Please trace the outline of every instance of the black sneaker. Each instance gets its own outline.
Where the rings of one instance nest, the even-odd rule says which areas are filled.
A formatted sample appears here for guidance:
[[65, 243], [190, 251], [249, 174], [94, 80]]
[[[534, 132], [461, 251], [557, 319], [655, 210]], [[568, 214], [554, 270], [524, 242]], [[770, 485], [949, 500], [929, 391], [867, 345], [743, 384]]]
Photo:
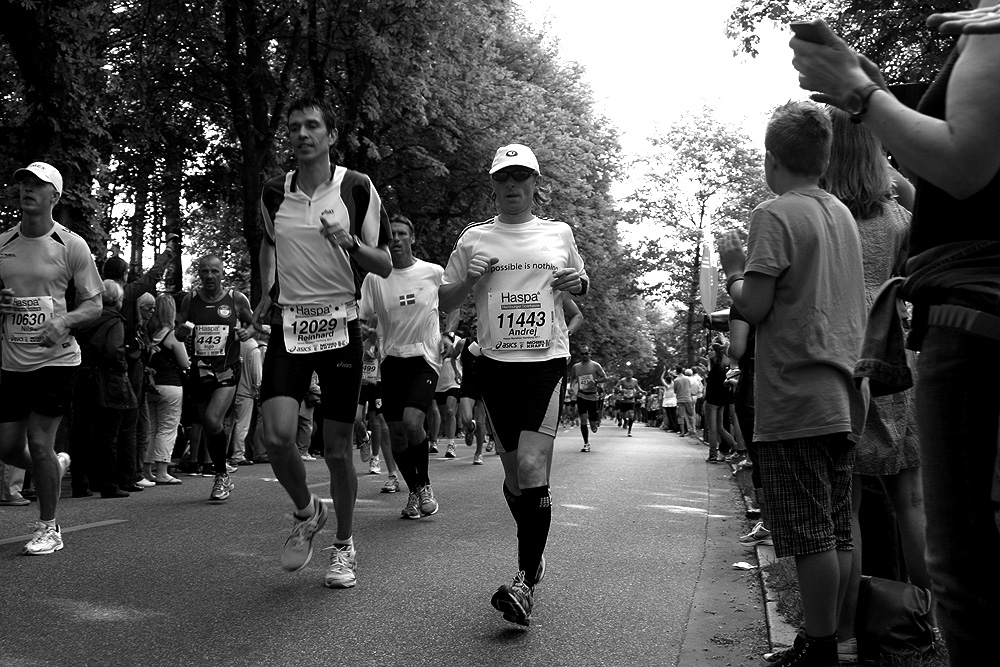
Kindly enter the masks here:
[[495, 609], [502, 612], [505, 620], [524, 626], [529, 626], [533, 603], [532, 592], [525, 581], [525, 574], [522, 570], [515, 575], [512, 584], [501, 586], [492, 597], [491, 604]]
[[827, 639], [820, 641], [802, 634], [798, 634], [791, 648], [777, 655], [777, 659], [770, 663], [776, 667], [837, 667], [839, 662], [836, 638]]

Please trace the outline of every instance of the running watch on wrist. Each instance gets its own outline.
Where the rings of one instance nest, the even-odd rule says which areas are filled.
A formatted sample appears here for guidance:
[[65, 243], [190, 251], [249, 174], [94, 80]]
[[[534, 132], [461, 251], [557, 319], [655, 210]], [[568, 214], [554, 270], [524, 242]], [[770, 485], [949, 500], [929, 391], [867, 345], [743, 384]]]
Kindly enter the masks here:
[[868, 110], [870, 97], [873, 93], [881, 88], [877, 83], [869, 82], [870, 83], [857, 87], [848, 94], [843, 103], [843, 110], [850, 114], [851, 123], [861, 123]]

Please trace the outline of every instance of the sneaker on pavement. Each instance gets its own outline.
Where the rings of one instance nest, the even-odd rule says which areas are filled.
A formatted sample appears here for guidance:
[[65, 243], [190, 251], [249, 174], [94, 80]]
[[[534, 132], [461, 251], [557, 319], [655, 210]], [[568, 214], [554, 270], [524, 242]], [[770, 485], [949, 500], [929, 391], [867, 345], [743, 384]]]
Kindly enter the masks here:
[[156, 486], [156, 482], [147, 478], [143, 477], [135, 482], [136, 485], [145, 488], [154, 487]]
[[30, 505], [30, 501], [19, 493], [10, 495], [12, 496], [4, 499], [0, 499], [0, 506], [25, 506]]
[[533, 603], [532, 592], [525, 580], [525, 575], [523, 571], [519, 571], [510, 585], [501, 585], [491, 598], [491, 605], [497, 610], [502, 612], [505, 620], [524, 626], [529, 626]]
[[356, 550], [352, 545], [334, 545], [325, 549], [331, 551], [330, 563], [326, 573], [324, 585], [328, 588], [350, 588], [356, 585], [356, 571], [357, 567]]
[[316, 457], [312, 456], [311, 454], [305, 453], [306, 454], [301, 454], [301, 460], [310, 462], [313, 461], [317, 461]]
[[369, 431], [367, 437], [361, 442], [360, 447], [360, 454], [362, 462], [369, 462], [372, 456], [372, 449], [371, 444], [370, 433]]
[[226, 467], [226, 471], [227, 475], [237, 472], [238, 469], [237, 466], [227, 463]]
[[313, 551], [312, 542], [315, 535], [325, 525], [327, 518], [327, 510], [324, 504], [314, 495], [312, 499], [313, 515], [305, 519], [293, 516], [295, 523], [289, 536], [286, 540], [280, 555], [280, 564], [283, 569], [290, 572], [298, 571], [305, 567], [311, 559]]
[[210, 494], [210, 500], [217, 501], [222, 501], [229, 498], [235, 485], [231, 480], [229, 474], [224, 475], [216, 475], [212, 490]]
[[720, 463], [719, 462], [719, 458], [715, 455], [710, 455], [706, 460], [707, 463], [716, 464]]
[[494, 443], [492, 438], [488, 438], [486, 444], [485, 451], [489, 453], [494, 451]]
[[590, 445], [589, 443], [585, 443], [583, 447], [581, 448], [581, 452], [590, 452], [591, 450]]
[[381, 488], [381, 493], [395, 493], [399, 491], [400, 487], [397, 476], [395, 475], [390, 475], [385, 483]]
[[741, 536], [739, 539], [740, 544], [747, 546], [753, 546], [761, 544], [770, 546], [772, 545], [771, 532], [763, 526], [763, 522], [758, 521], [748, 534]]
[[372, 456], [369, 462], [369, 474], [377, 475], [381, 474], [380, 458], [377, 456]]
[[456, 446], [452, 443], [447, 445], [445, 457], [451, 459], [456, 458]]
[[34, 524], [34, 532], [30, 541], [24, 547], [22, 552], [26, 555], [47, 555], [59, 550], [63, 549], [63, 542], [59, 526], [51, 527], [39, 521]]
[[438, 451], [437, 442], [434, 440], [430, 440], [428, 444], [429, 448], [429, 453], [438, 453], [439, 449]]
[[420, 513], [424, 516], [429, 516], [437, 513], [439, 509], [439, 505], [434, 497], [433, 490], [429, 483], [418, 489], [419, 503]]
[[421, 518], [421, 515], [419, 507], [420, 501], [420, 496], [415, 492], [410, 492], [408, 498], [407, 502], [402, 511], [401, 518], [410, 519], [417, 519]]
[[484, 465], [484, 461], [482, 455], [474, 455], [473, 464], [474, 465]]

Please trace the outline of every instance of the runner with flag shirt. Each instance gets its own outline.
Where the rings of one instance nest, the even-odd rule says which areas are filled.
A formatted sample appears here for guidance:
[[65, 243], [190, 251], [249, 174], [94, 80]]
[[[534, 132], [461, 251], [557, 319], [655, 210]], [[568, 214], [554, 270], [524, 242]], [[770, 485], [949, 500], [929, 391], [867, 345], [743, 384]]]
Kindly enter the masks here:
[[435, 514], [440, 510], [429, 479], [429, 452], [428, 435], [424, 427], [442, 365], [442, 346], [450, 346], [440, 335], [438, 289], [443, 271], [442, 267], [416, 258], [411, 251], [415, 238], [412, 221], [399, 214], [391, 221], [392, 242], [389, 247], [394, 271], [386, 278], [369, 274], [362, 285], [361, 316], [369, 325], [376, 323], [381, 357], [382, 389], [382, 413], [388, 425], [393, 458], [409, 490], [408, 500], [401, 514], [401, 518], [416, 519]]

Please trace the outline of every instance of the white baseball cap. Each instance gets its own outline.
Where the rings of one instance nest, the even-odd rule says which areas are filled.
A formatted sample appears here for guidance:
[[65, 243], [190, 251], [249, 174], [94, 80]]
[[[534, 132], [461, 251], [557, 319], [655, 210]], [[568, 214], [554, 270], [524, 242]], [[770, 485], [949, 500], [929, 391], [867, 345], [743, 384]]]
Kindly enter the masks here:
[[521, 144], [510, 144], [499, 148], [496, 153], [489, 174], [492, 174], [502, 169], [513, 166], [519, 166], [528, 168], [536, 172], [540, 172], [538, 162], [533, 152], [528, 147]]
[[14, 179], [20, 181], [26, 173], [30, 172], [43, 181], [51, 183], [55, 188], [58, 194], [62, 195], [63, 185], [63, 179], [60, 173], [56, 168], [49, 164], [41, 161], [36, 161], [23, 168], [17, 170], [14, 174]]

